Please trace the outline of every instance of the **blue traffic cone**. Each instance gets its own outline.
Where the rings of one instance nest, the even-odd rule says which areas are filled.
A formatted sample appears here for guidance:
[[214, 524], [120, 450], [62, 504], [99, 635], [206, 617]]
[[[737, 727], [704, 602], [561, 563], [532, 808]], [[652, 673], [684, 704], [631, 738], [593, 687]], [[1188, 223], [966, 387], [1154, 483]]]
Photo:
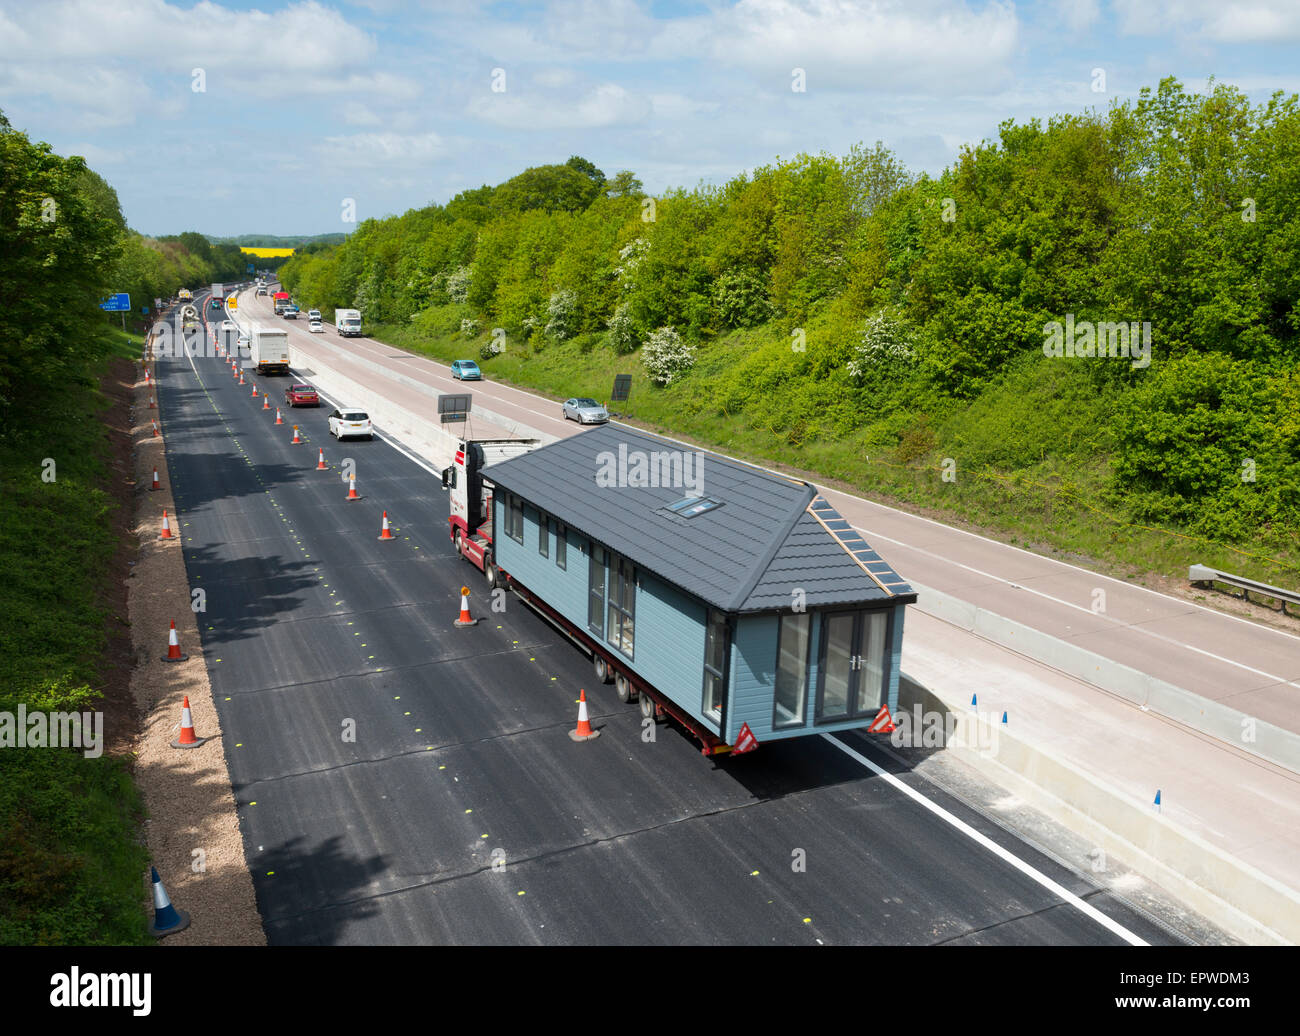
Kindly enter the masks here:
[[973, 693], [971, 701], [971, 708], [976, 710], [977, 706], [977, 695]]
[[1002, 724], [1007, 726], [1008, 722], [1008, 716], [1007, 711], [1004, 710], [1002, 717]]
[[1158, 788], [1154, 800], [1154, 807], [1158, 813], [1161, 809], [1161, 792]]
[[187, 928], [190, 923], [190, 914], [173, 906], [166, 892], [156, 868], [151, 865], [151, 877], [155, 910], [155, 917], [149, 933], [158, 939]]

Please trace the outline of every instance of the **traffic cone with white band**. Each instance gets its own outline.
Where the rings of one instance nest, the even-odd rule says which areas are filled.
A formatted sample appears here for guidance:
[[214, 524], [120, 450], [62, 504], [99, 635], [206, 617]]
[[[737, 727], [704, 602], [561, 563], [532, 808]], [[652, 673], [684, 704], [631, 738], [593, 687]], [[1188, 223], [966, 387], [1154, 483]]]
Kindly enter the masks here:
[[456, 627], [464, 627], [476, 625], [476, 621], [471, 617], [469, 609], [469, 589], [466, 585], [461, 587], [461, 605], [460, 616], [455, 622]]
[[177, 633], [173, 619], [170, 624], [167, 655], [163, 656], [162, 660], [166, 662], [180, 662], [188, 659], [188, 655], [181, 652]]
[[149, 933], [158, 939], [187, 928], [190, 923], [190, 916], [186, 911], [176, 909], [171, 903], [156, 868], [151, 865], [151, 878], [155, 917], [149, 928]]
[[600, 731], [593, 729], [589, 721], [587, 705], [585, 698], [585, 690], [580, 689], [579, 710], [577, 728], [569, 733], [570, 738], [576, 742], [593, 740], [600, 735]]
[[316, 470], [327, 470], [327, 466], [324, 459], [323, 452], [323, 448], [319, 450], [319, 458]]
[[161, 489], [157, 468], [153, 468], [151, 491], [157, 491]]
[[180, 726], [180, 732], [177, 738], [170, 743], [171, 747], [179, 749], [193, 749], [201, 746], [206, 740], [197, 738], [194, 727], [188, 696], [183, 698], [182, 715]]
[[349, 491], [346, 500], [349, 501], [356, 501], [361, 499], [356, 490], [356, 477], [354, 473], [349, 475]]
[[299, 435], [299, 430], [297, 425], [293, 425], [293, 430], [294, 434], [290, 444], [302, 444], [302, 441]]
[[[386, 540], [391, 541], [395, 539], [392, 535], [390, 528], [388, 516], [386, 510], [383, 513], [381, 534], [378, 538], [381, 540]], [[467, 600], [463, 600], [462, 614], [462, 618], [468, 617]]]
[[162, 523], [162, 528], [158, 539], [169, 539], [174, 538], [171, 529], [167, 512], [164, 508]]
[[284, 423], [279, 409], [277, 406], [276, 411], [276, 419], [274, 423], [277, 425], [281, 425]]

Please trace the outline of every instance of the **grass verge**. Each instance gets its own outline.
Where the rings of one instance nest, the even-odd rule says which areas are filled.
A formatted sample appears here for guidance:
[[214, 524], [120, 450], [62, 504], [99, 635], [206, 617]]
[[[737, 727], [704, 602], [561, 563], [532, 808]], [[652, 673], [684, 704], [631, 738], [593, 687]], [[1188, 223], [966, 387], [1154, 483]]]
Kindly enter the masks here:
[[[116, 504], [108, 490], [110, 445], [101, 416], [108, 403], [93, 381], [114, 358], [137, 358], [140, 340], [104, 327], [85, 378], [66, 382], [22, 405], [22, 413], [8, 415], [0, 435], [0, 555], [6, 559], [4, 580], [0, 580], [0, 712], [15, 714], [21, 703], [30, 711], [96, 711], [107, 663], [106, 602], [111, 596], [110, 568], [117, 543], [113, 523]], [[0, 747], [0, 945], [115, 945], [148, 943], [141, 879], [148, 862], [139, 832], [141, 805], [126, 760], [106, 755], [89, 759], [78, 749]]]

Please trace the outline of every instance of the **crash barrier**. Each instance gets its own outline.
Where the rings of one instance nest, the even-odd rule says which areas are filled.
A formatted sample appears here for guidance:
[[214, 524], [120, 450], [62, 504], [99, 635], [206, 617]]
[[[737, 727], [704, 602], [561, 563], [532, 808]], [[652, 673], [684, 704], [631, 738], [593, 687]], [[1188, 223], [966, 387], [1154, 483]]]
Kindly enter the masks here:
[[1280, 588], [1198, 564], [1189, 566], [1189, 581], [1195, 586], [1214, 589], [1216, 583], [1226, 584], [1241, 590], [1240, 598], [1247, 601], [1251, 593], [1270, 598], [1279, 602], [1283, 614], [1288, 614], [1287, 605], [1292, 605], [1300, 614], [1300, 593]]

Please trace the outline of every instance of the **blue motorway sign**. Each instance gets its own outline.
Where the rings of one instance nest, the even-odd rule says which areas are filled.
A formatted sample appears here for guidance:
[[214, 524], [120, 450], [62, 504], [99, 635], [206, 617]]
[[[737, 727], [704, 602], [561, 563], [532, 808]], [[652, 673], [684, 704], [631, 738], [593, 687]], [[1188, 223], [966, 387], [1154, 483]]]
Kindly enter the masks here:
[[103, 310], [111, 312], [124, 312], [132, 310], [128, 293], [117, 293], [101, 303], [99, 307]]
[[141, 306], [141, 313], [145, 315], [149, 313], [149, 306]]
[[255, 265], [251, 263], [247, 265], [247, 272], [251, 274], [255, 272]]

